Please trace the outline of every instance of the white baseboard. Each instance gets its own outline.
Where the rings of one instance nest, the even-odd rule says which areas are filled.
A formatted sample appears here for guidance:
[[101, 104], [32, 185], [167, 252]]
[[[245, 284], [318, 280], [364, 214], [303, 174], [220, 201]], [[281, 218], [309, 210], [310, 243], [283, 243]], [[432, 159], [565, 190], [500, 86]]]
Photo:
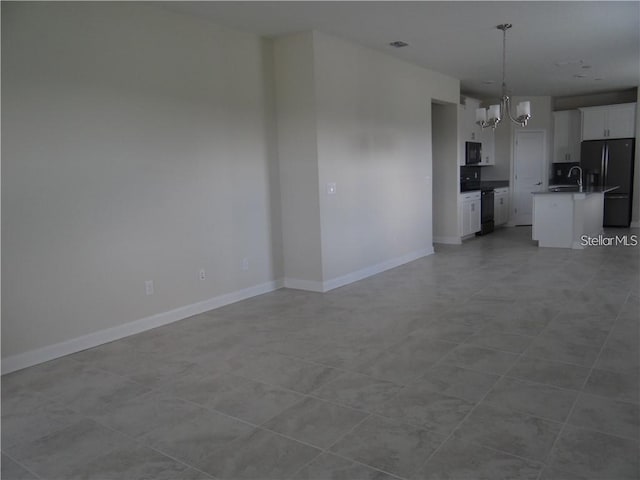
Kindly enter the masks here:
[[284, 278], [284, 287], [289, 288], [323, 293], [377, 274], [434, 253], [433, 246], [419, 251], [410, 253], [406, 255], [385, 261], [378, 264], [355, 271], [345, 275], [322, 282], [289, 278]]
[[323, 282], [323, 290], [324, 292], [349, 284], [410, 262], [434, 253], [433, 247], [429, 247], [403, 256], [388, 260], [372, 266]]
[[38, 349], [29, 351], [2, 359], [1, 372], [5, 374], [97, 346], [135, 334], [181, 320], [201, 313], [282, 288], [284, 283], [280, 280], [276, 280], [257, 285], [165, 312], [140, 319], [121, 325], [96, 332]]
[[316, 292], [324, 292], [323, 286], [323, 282], [291, 278], [284, 278], [284, 287], [287, 288], [301, 290]]
[[434, 243], [443, 244], [459, 245], [462, 244], [460, 237], [434, 237], [433, 240]]
[[399, 257], [323, 282], [287, 278], [269, 282], [215, 297], [210, 299], [140, 319], [121, 325], [96, 332], [45, 347], [10, 356], [2, 359], [1, 372], [5, 374], [110, 342], [151, 329], [165, 325], [211, 310], [249, 298], [276, 290], [283, 287], [318, 292], [325, 292], [357, 281], [435, 253], [432, 246], [403, 256]]

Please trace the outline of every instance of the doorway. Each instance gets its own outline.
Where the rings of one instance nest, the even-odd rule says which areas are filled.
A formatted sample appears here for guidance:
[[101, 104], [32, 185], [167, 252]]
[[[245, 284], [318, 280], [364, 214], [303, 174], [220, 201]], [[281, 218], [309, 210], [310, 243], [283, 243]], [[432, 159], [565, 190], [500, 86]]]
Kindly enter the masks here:
[[541, 190], [546, 187], [544, 179], [544, 167], [546, 160], [545, 131], [539, 130], [517, 130], [515, 134], [514, 157], [514, 163], [512, 171], [514, 172], [513, 185], [513, 204], [512, 217], [514, 225], [532, 225], [533, 192]]

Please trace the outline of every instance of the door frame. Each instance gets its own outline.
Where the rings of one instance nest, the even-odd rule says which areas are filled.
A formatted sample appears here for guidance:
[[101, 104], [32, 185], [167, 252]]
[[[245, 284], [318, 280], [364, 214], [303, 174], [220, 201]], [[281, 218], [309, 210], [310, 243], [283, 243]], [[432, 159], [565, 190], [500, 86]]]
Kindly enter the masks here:
[[516, 127], [513, 131], [511, 137], [511, 150], [510, 173], [510, 185], [514, 186], [510, 190], [511, 199], [509, 203], [510, 209], [509, 213], [508, 226], [515, 226], [520, 224], [515, 222], [516, 215], [514, 210], [515, 208], [516, 181], [515, 177], [516, 173], [516, 158], [518, 135], [521, 133], [538, 133], [542, 134], [542, 143], [543, 155], [541, 161], [541, 168], [542, 182], [541, 189], [545, 191], [548, 187], [548, 180], [549, 164], [548, 162], [549, 154], [547, 146], [547, 131], [544, 129], [526, 129], [523, 127]]

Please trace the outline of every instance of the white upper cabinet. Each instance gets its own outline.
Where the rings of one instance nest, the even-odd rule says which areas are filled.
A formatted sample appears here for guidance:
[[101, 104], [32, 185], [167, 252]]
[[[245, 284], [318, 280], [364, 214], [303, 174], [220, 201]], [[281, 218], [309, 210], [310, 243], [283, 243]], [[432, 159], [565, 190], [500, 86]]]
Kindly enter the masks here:
[[476, 99], [465, 97], [464, 102], [459, 105], [459, 120], [458, 124], [461, 156], [460, 157], [460, 165], [465, 165], [465, 142], [478, 142], [482, 143], [482, 159], [480, 165], [494, 165], [494, 130], [490, 128], [482, 129], [476, 122], [476, 109], [480, 108], [480, 101]]
[[636, 103], [623, 104], [595, 107], [591, 107], [581, 108], [582, 118], [582, 140], [612, 139], [617, 138], [631, 138], [635, 136], [635, 123]]
[[631, 138], [635, 137], [636, 103], [630, 103], [632, 104], [615, 105], [610, 107], [608, 111], [608, 134], [607, 138]]
[[486, 129], [481, 129], [479, 137], [482, 144], [482, 159], [480, 165], [494, 165], [495, 137], [495, 132], [493, 128], [484, 128]]
[[480, 141], [479, 136], [482, 129], [475, 122], [475, 110], [480, 107], [480, 101], [469, 97], [465, 97], [464, 102], [460, 105], [459, 128], [460, 138], [462, 142], [471, 141], [477, 142]]
[[564, 111], [558, 111], [553, 113], [554, 121], [554, 141], [553, 162], [559, 163], [576, 162], [580, 162], [581, 121], [580, 112], [577, 110], [568, 110]]

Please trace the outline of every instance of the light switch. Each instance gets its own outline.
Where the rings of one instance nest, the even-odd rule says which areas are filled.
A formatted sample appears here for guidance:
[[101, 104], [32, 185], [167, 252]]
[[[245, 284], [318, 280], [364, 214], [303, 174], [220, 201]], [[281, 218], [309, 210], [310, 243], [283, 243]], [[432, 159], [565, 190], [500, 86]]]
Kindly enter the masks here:
[[330, 195], [335, 195], [337, 190], [337, 186], [336, 183], [327, 183], [327, 194]]

